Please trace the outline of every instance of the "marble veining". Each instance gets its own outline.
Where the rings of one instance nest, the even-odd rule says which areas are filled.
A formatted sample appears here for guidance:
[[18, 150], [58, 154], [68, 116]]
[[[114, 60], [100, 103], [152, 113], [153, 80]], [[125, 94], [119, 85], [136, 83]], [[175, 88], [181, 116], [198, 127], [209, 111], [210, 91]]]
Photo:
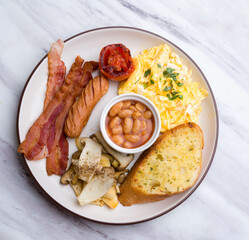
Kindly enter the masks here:
[[[0, 2], [0, 27], [1, 31], [0, 48], [0, 194], [0, 240], [8, 233], [24, 234], [22, 239], [111, 239], [217, 239], [249, 239], [249, 181], [248, 177], [249, 167], [249, 123], [249, 70], [248, 66], [249, 4], [248, 0], [239, 0], [235, 3], [225, 0], [184, 1], [164, 0], [144, 1], [140, 0], [88, 1], [67, 0], [57, 1], [26, 1], [10, 0]], [[217, 152], [210, 170], [202, 184], [188, 200], [171, 212], [159, 218], [145, 223], [127, 226], [110, 226], [87, 221], [64, 210], [49, 199], [36, 185], [23, 162], [22, 157], [16, 151], [18, 144], [16, 130], [16, 119], [19, 100], [25, 83], [32, 70], [48, 50], [52, 42], [60, 38], [64, 40], [78, 33], [94, 28], [119, 25], [137, 27], [151, 31], [163, 36], [176, 44], [187, 52], [199, 65], [209, 81], [215, 95], [219, 111], [220, 134]]]

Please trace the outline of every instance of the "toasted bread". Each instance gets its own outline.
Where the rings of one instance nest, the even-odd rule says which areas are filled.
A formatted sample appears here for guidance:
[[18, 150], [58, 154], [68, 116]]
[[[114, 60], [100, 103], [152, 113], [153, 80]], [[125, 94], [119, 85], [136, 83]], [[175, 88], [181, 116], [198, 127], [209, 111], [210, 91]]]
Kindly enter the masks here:
[[151, 147], [142, 153], [130, 171], [124, 182], [121, 186], [119, 200], [122, 205], [127, 206], [134, 204], [152, 202], [162, 200], [171, 195], [179, 193], [193, 186], [197, 180], [200, 173], [202, 162], [202, 151], [204, 144], [202, 129], [196, 123], [184, 123], [162, 134]]

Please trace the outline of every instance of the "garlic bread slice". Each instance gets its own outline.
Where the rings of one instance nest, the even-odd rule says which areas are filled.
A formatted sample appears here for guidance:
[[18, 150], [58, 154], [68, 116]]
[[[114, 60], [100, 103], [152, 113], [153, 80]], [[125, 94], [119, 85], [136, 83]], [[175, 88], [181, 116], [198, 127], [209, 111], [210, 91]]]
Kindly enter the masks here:
[[154, 202], [164, 199], [170, 195], [179, 193], [193, 186], [197, 179], [200, 173], [202, 162], [202, 151], [204, 144], [202, 129], [196, 123], [185, 123], [187, 124], [182, 124], [168, 131], [159, 137], [155, 143], [147, 150], [143, 152], [135, 164], [132, 168], [124, 182], [121, 186], [119, 200], [123, 206], [128, 206], [138, 203]]

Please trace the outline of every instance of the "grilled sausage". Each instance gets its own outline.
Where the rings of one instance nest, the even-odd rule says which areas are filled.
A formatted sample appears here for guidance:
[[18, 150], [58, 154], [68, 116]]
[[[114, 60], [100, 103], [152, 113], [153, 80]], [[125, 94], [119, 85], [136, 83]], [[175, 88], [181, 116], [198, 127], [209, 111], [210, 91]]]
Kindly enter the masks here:
[[109, 86], [109, 83], [107, 79], [103, 76], [98, 76], [91, 80], [90, 80], [86, 87], [83, 90], [80, 96], [73, 105], [70, 110], [66, 120], [65, 122], [64, 131], [67, 136], [71, 138], [74, 138], [79, 137], [82, 131], [87, 123], [92, 111], [101, 98], [105, 95], [108, 90]]

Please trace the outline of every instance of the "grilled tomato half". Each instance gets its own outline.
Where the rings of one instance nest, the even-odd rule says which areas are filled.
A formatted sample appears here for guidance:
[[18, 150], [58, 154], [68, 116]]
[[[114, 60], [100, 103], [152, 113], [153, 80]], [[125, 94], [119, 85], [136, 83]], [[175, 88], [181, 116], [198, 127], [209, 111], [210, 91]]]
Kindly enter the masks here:
[[99, 60], [99, 67], [101, 71], [104, 76], [111, 80], [117, 81], [121, 81], [127, 79], [132, 73], [135, 70], [132, 58], [130, 52], [130, 51], [127, 47], [122, 44], [112, 44], [106, 46], [101, 50]]

